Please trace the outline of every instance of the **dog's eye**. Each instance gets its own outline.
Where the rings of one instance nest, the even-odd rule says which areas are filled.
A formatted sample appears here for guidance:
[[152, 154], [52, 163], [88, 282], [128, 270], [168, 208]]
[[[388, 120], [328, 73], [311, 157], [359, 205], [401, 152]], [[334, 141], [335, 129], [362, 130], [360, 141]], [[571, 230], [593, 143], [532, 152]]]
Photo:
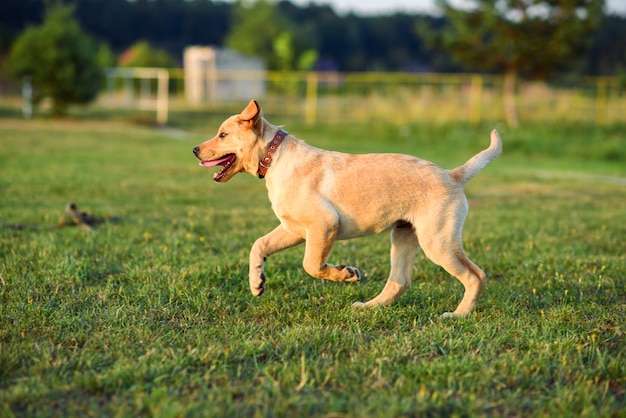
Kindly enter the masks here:
[[219, 138], [224, 139], [228, 134], [224, 132], [223, 132], [219, 134]]

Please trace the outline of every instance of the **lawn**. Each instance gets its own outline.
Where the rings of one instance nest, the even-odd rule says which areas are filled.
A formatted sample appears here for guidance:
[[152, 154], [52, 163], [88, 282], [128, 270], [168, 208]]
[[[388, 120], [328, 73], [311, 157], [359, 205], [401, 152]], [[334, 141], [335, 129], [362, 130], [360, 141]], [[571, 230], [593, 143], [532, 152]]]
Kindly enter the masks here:
[[[277, 226], [261, 180], [242, 174], [225, 185], [212, 182], [212, 170], [198, 167], [190, 149], [215, 131], [221, 118], [209, 115], [203, 120], [172, 119], [174, 128], [191, 131], [190, 135], [112, 120], [23, 121], [6, 117], [0, 123], [0, 416], [322, 416], [345, 417], [440, 416], [624, 416], [626, 412], [626, 134], [623, 126], [606, 127], [546, 125], [509, 129], [498, 124], [504, 143], [504, 153], [466, 186], [470, 212], [463, 235], [467, 254], [488, 273], [489, 281], [474, 314], [465, 319], [440, 320], [439, 315], [455, 308], [463, 292], [460, 284], [421, 255], [416, 260], [412, 288], [392, 307], [364, 311], [350, 309], [351, 302], [369, 299], [381, 291], [389, 269], [388, 234], [337, 243], [329, 261], [357, 266], [365, 278], [358, 284], [324, 282], [307, 276], [301, 266], [303, 246], [288, 250], [267, 260], [267, 293], [257, 300], [248, 293], [248, 251], [256, 238]], [[403, 152], [419, 155], [451, 169], [488, 145], [491, 125], [334, 125], [309, 127], [289, 122], [284, 128], [316, 146], [351, 152]], [[120, 219], [91, 231], [75, 227], [54, 227], [69, 201], [98, 216], [113, 215]]]

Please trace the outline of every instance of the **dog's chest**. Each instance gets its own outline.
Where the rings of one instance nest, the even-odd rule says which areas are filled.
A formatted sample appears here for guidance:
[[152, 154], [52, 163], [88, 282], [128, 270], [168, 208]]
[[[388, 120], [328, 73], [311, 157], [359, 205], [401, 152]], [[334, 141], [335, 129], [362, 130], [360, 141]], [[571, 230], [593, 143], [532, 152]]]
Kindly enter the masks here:
[[267, 186], [268, 194], [268, 198], [271, 204], [272, 209], [277, 217], [282, 220], [283, 217], [290, 216], [294, 206], [294, 200], [298, 197], [294, 195], [298, 192], [288, 187], [283, 186], [281, 187], [274, 187], [268, 182]]
[[317, 196], [304, 190], [309, 188], [301, 184], [299, 187], [286, 181], [274, 186], [271, 182], [267, 182], [268, 195], [271, 205], [272, 210], [283, 226], [290, 231], [299, 235], [304, 236], [305, 232], [305, 225], [315, 213], [315, 208], [318, 204]]

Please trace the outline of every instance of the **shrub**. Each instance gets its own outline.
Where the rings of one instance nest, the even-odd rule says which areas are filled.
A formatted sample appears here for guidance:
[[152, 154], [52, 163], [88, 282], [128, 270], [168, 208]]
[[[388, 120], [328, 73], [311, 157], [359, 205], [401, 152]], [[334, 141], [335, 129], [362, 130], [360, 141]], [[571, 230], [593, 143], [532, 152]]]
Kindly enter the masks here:
[[33, 101], [36, 106], [46, 97], [52, 100], [52, 114], [57, 115], [65, 114], [69, 105], [88, 103], [97, 97], [102, 75], [98, 60], [99, 49], [94, 41], [83, 32], [72, 16], [74, 7], [59, 5], [47, 10], [42, 26], [27, 28], [14, 43], [10, 52], [7, 63], [9, 73], [18, 80], [30, 75], [33, 88]]
[[122, 53], [118, 61], [118, 65], [122, 67], [147, 67], [170, 68], [176, 67], [176, 61], [164, 50], [152, 48], [146, 41], [139, 41]]

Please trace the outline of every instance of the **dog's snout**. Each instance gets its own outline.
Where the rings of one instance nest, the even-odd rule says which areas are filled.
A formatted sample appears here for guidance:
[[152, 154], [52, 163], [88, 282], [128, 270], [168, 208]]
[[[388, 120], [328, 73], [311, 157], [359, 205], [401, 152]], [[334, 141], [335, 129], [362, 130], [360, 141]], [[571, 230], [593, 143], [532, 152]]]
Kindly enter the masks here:
[[193, 148], [193, 152], [196, 157], [197, 157], [200, 150], [199, 146], [197, 146]]

